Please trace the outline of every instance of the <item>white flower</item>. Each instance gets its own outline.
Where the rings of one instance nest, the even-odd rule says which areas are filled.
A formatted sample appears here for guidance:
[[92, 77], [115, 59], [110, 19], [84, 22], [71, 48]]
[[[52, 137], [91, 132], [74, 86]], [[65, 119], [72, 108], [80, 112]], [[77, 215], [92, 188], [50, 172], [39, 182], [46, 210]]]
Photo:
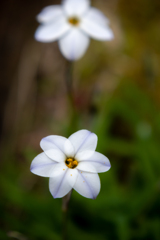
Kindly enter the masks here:
[[45, 42], [51, 42], [59, 39], [59, 46], [62, 53], [67, 59], [72, 60], [76, 60], [82, 57], [86, 50], [89, 44], [89, 37], [99, 40], [104, 41], [113, 39], [113, 32], [109, 27], [109, 23], [108, 19], [104, 16], [102, 12], [97, 9], [90, 6], [90, 0], [63, 0], [61, 5], [52, 5], [44, 8], [37, 17], [37, 19], [41, 24], [38, 28], [35, 34], [36, 41]]
[[60, 198], [64, 196], [74, 189], [80, 194], [85, 197], [95, 199], [100, 191], [100, 181], [99, 177], [97, 173], [104, 172], [108, 171], [111, 166], [108, 158], [101, 154], [95, 151], [97, 144], [97, 136], [93, 133], [87, 130], [81, 130], [71, 135], [68, 139], [64, 137], [54, 135], [46, 137], [41, 140], [40, 145], [44, 152], [35, 157], [31, 164], [31, 172], [40, 176], [49, 177], [49, 187], [50, 191], [54, 198]]

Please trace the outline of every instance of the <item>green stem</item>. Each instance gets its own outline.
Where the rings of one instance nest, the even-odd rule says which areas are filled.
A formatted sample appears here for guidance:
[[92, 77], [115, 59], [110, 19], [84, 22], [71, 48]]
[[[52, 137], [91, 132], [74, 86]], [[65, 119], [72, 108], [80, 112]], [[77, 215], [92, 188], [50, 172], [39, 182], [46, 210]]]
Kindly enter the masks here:
[[74, 99], [73, 82], [73, 62], [70, 61], [66, 61], [66, 66], [65, 79], [67, 91], [68, 97], [70, 108], [70, 129], [67, 130], [69, 130], [68, 134], [71, 134], [72, 132], [77, 130], [77, 112]]
[[71, 197], [72, 189], [67, 195], [63, 197], [62, 202], [62, 207], [63, 219], [63, 223], [62, 236], [62, 240], [67, 240], [67, 228], [68, 212], [69, 202]]
[[66, 63], [66, 84], [68, 96], [70, 101], [73, 106], [74, 106], [74, 102], [73, 89], [73, 62], [67, 60]]

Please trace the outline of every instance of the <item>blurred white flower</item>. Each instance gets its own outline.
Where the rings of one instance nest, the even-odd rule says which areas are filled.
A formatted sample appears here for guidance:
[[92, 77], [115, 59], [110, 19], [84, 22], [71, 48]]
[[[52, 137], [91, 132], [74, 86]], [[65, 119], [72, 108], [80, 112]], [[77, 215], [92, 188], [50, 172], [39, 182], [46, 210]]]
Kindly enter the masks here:
[[35, 35], [35, 39], [41, 42], [51, 42], [59, 39], [59, 46], [62, 53], [66, 58], [73, 61], [78, 59], [82, 57], [86, 50], [89, 44], [89, 37], [102, 41], [111, 40], [113, 39], [113, 32], [109, 27], [109, 23], [108, 19], [104, 16], [102, 12], [97, 9], [90, 6], [90, 0], [63, 0], [61, 5], [52, 5], [44, 8], [37, 17], [37, 19], [41, 24], [36, 31]]
[[64, 196], [74, 189], [80, 194], [85, 197], [95, 199], [100, 191], [100, 181], [99, 177], [97, 173], [104, 172], [108, 171], [111, 166], [108, 158], [101, 154], [95, 151], [97, 144], [97, 136], [93, 133], [87, 130], [81, 130], [71, 135], [68, 139], [64, 137], [54, 135], [46, 137], [41, 140], [40, 145], [44, 152], [35, 157], [31, 164], [31, 172], [40, 176], [49, 177], [49, 187], [50, 191], [54, 198], [60, 198]]

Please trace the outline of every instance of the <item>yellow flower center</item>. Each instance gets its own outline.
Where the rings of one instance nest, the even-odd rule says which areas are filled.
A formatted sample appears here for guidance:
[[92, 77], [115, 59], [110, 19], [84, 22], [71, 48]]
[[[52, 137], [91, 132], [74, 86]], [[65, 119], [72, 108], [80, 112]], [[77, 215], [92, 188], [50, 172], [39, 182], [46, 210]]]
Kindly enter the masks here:
[[78, 161], [73, 158], [67, 158], [65, 162], [66, 166], [69, 168], [73, 169], [77, 167], [78, 163]]
[[68, 19], [68, 21], [71, 25], [78, 26], [80, 21], [77, 17], [72, 17]]

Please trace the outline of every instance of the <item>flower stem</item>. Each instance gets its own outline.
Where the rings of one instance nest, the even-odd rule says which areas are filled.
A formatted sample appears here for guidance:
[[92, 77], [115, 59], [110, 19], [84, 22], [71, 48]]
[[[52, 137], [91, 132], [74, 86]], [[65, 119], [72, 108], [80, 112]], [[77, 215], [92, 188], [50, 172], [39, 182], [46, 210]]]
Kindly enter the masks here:
[[67, 195], [63, 197], [62, 202], [62, 207], [63, 219], [63, 223], [62, 236], [62, 240], [67, 240], [67, 227], [68, 211], [69, 201], [70, 201], [72, 190], [67, 194]]
[[73, 62], [67, 60], [66, 62], [66, 66], [65, 79], [67, 91], [68, 97], [70, 108], [70, 126], [68, 130], [68, 135], [69, 135], [73, 132], [77, 130], [77, 121], [78, 115], [77, 117], [77, 112], [74, 99], [73, 82]]
[[70, 101], [73, 106], [74, 104], [73, 89], [73, 62], [67, 60], [66, 63], [66, 78], [65, 76], [66, 80], [66, 84], [68, 96]]

